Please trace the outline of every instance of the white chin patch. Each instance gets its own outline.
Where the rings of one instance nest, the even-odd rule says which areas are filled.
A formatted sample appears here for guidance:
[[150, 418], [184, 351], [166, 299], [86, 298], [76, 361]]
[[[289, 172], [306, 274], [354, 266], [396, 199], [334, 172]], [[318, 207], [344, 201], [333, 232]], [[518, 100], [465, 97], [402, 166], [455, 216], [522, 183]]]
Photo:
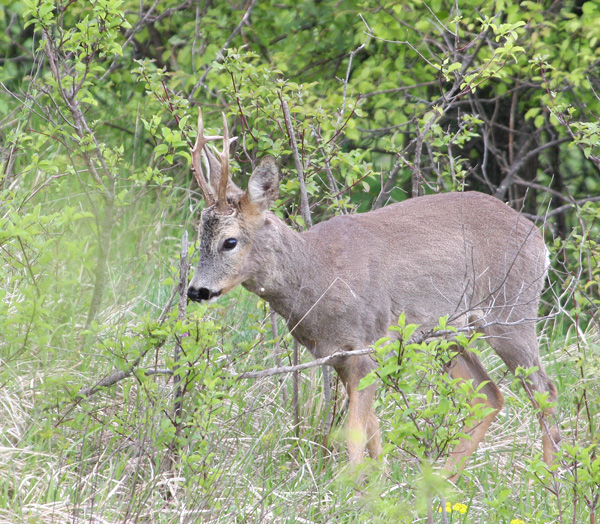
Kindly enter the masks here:
[[208, 304], [214, 303], [222, 296], [220, 295], [212, 297], [205, 302]]

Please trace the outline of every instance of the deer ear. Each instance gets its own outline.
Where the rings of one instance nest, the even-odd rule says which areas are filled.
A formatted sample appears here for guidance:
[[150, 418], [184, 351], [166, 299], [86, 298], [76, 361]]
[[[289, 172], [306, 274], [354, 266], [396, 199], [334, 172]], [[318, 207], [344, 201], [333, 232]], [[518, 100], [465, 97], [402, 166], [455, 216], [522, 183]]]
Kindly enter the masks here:
[[279, 172], [274, 158], [270, 156], [264, 157], [251, 175], [245, 197], [248, 201], [262, 211], [267, 211], [279, 195]]

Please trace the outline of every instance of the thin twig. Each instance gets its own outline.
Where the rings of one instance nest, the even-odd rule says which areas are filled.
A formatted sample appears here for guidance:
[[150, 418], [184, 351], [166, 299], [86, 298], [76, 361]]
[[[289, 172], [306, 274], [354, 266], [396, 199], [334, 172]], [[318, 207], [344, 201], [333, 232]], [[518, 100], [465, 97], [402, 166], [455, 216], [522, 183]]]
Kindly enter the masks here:
[[342, 107], [340, 112], [338, 116], [336, 127], [340, 125], [344, 114], [347, 100], [347, 91], [353, 60], [354, 56], [365, 48], [370, 38], [369, 39], [353, 51], [349, 52], [349, 59], [345, 78], [344, 82]]
[[401, 168], [401, 164], [399, 158], [395, 163], [393, 167], [390, 172], [382, 182], [380, 191], [372, 206], [373, 210], [381, 208], [388, 200], [395, 185], [397, 177], [399, 173]]
[[[281, 366], [281, 354], [280, 341], [278, 329], [277, 318], [277, 313], [272, 309], [270, 309], [269, 314], [271, 325], [273, 338], [275, 342], [273, 350], [274, 353], [276, 366]], [[283, 387], [281, 388], [282, 396], [282, 401], [285, 406], [287, 406], [289, 401], [287, 388]], [[280, 381], [281, 385], [283, 382], [283, 378]]]
[[[312, 225], [312, 221], [306, 188], [304, 171], [298, 150], [295, 134], [291, 119], [289, 108], [286, 100], [284, 99], [281, 91], [279, 91], [279, 95], [285, 123], [290, 145], [296, 166], [300, 189], [300, 208], [305, 228], [310, 228]], [[297, 438], [299, 435], [299, 404], [298, 395], [299, 381], [298, 372], [293, 372], [293, 401], [294, 423]], [[297, 340], [294, 338], [293, 353], [293, 363], [297, 366], [299, 346]]]
[[294, 373], [319, 366], [323, 365], [330, 364], [337, 359], [342, 358], [346, 358], [371, 354], [375, 352], [374, 348], [370, 347], [357, 350], [347, 351], [341, 350], [335, 352], [329, 356], [313, 360], [309, 362], [287, 366], [281, 366], [267, 369], [262, 371], [246, 372], [237, 375], [237, 379], [249, 379], [264, 378], [281, 374]]
[[298, 341], [294, 338], [293, 347], [293, 364], [292, 368], [293, 384], [293, 418], [295, 433], [297, 438], [299, 438], [299, 376], [298, 372], [302, 369], [298, 364], [299, 345]]

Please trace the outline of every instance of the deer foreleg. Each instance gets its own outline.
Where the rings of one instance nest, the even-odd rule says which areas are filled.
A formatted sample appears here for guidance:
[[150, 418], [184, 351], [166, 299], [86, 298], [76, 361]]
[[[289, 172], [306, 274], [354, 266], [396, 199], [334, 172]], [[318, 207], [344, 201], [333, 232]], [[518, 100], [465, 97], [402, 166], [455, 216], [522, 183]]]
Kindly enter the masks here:
[[347, 433], [346, 436], [348, 453], [351, 464], [358, 465], [363, 459], [365, 448], [369, 453], [371, 458], [376, 459], [380, 457], [382, 449], [379, 422], [373, 407], [375, 392], [375, 384], [358, 391], [360, 380], [376, 365], [369, 357], [355, 358], [347, 360], [343, 366], [335, 367], [346, 388], [349, 398]]
[[371, 458], [378, 459], [381, 454], [381, 437], [378, 419], [373, 409], [375, 386], [370, 387], [359, 391], [355, 388], [348, 388], [349, 400], [349, 411], [347, 429], [347, 445], [349, 457], [351, 464], [356, 465], [362, 462], [365, 449], [367, 449]]

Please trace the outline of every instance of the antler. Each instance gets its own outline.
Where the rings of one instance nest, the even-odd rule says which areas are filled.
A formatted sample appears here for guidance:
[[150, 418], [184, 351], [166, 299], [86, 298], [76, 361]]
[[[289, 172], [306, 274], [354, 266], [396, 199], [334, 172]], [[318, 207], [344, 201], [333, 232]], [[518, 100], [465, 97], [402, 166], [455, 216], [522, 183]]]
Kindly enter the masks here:
[[205, 177], [202, 168], [201, 154], [205, 145], [210, 141], [221, 139], [223, 137], [217, 136], [208, 136], [204, 135], [204, 129], [201, 108], [198, 109], [198, 128], [196, 141], [191, 151], [193, 169], [195, 177], [206, 202], [207, 207], [215, 203], [215, 197], [206, 178]]
[[227, 121], [224, 111], [222, 114], [223, 124], [223, 152], [218, 153], [221, 163], [221, 174], [219, 184], [217, 199], [217, 210], [222, 213], [228, 212], [227, 198], [226, 197], [227, 187], [230, 175], [229, 170], [229, 155], [230, 145], [237, 137], [230, 139]]
[[[227, 187], [229, 179], [229, 150], [230, 146], [238, 137], [234, 137], [230, 138], [226, 117], [223, 112], [223, 130], [224, 136], [205, 136], [201, 110], [199, 107], [198, 120], [198, 129], [196, 141], [193, 148], [191, 149], [193, 170], [200, 189], [208, 207], [216, 203], [217, 211], [221, 213], [227, 213], [229, 209], [227, 202]], [[202, 170], [201, 153], [203, 149], [210, 141], [218, 140], [223, 139], [223, 152], [217, 152], [221, 164], [220, 168], [219, 183], [216, 197]], [[207, 148], [206, 152], [209, 162], [209, 178], [211, 175], [211, 164], [216, 164], [216, 160]]]

